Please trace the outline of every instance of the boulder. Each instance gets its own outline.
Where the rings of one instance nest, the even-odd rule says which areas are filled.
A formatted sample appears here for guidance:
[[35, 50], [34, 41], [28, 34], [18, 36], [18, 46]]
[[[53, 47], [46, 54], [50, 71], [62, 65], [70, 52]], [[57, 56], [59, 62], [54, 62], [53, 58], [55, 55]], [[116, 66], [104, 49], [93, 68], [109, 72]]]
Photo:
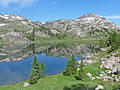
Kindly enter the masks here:
[[107, 75], [108, 74], [111, 74], [113, 72], [110, 70], [106, 70]]
[[23, 87], [27, 87], [31, 84], [28, 83], [24, 83]]
[[94, 89], [97, 90], [101, 90], [105, 88], [101, 85], [99, 85]]
[[94, 80], [95, 78], [96, 77], [91, 77], [91, 80]]
[[98, 79], [102, 79], [101, 78], [97, 76], [96, 78]]
[[92, 74], [91, 73], [87, 73], [88, 78], [89, 77], [92, 77]]

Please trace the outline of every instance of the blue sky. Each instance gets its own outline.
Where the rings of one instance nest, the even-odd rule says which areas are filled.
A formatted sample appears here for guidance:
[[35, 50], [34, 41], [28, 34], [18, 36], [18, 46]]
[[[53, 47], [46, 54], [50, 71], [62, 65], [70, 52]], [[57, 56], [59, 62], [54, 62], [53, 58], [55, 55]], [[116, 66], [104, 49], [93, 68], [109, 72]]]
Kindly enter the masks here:
[[119, 25], [120, 25], [120, 0], [0, 0], [0, 13], [5, 14], [17, 14], [25, 17], [34, 21], [42, 21], [40, 22], [52, 21], [60, 19], [75, 19], [85, 14], [91, 13], [95, 13], [106, 17], [110, 20]]

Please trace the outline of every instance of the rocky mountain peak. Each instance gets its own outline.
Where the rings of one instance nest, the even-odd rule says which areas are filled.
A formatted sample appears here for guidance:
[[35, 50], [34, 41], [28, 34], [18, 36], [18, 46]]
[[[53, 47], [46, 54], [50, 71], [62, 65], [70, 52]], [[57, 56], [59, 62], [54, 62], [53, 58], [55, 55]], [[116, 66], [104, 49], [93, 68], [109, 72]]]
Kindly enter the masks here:
[[97, 22], [102, 20], [106, 20], [107, 19], [102, 16], [98, 15], [94, 13], [90, 13], [88, 14], [87, 14], [76, 19], [76, 21], [79, 21], [85, 23]]
[[[83, 38], [85, 37], [100, 35], [104, 35], [110, 32], [115, 30], [119, 30], [120, 32], [120, 27], [116, 25], [112, 22], [101, 16], [94, 13], [90, 13], [85, 15], [84, 15], [74, 20], [66, 19], [62, 19], [55, 21], [49, 21], [44, 24], [39, 21], [33, 22], [30, 20], [24, 17], [17, 15], [9, 14], [11, 15], [4, 15], [0, 14], [0, 27], [1, 27], [0, 31], [0, 35], [2, 36], [7, 33], [12, 32], [16, 32], [21, 34], [19, 35], [25, 36], [27, 32], [28, 33], [31, 33], [33, 28], [36, 27], [40, 29], [40, 30], [36, 32], [37, 35], [41, 37], [44, 34], [50, 36], [58, 34], [61, 35], [65, 33], [75, 36]], [[24, 31], [24, 35], [22, 34]], [[3, 31], [4, 29], [4, 33]], [[42, 26], [44, 27], [41, 27]]]
[[94, 13], [91, 13], [81, 16], [78, 18], [76, 19], [82, 19], [91, 17], [95, 18], [99, 18], [106, 19], [104, 17]]
[[108, 32], [112, 32], [114, 30], [120, 30], [120, 27], [115, 24], [112, 22], [108, 20], [102, 16], [98, 15], [94, 13], [90, 13], [85, 15], [84, 15], [74, 20], [69, 20], [63, 19], [65, 20], [59, 20], [45, 23], [45, 27], [49, 28], [52, 33], [55, 34], [56, 34], [55, 32], [57, 32], [58, 35], [59, 32], [59, 35], [62, 31], [62, 33], [65, 32], [69, 34], [75, 35], [81, 37], [87, 37], [88, 35], [92, 36], [91, 35], [93, 36], [102, 34], [104, 35], [108, 33]]

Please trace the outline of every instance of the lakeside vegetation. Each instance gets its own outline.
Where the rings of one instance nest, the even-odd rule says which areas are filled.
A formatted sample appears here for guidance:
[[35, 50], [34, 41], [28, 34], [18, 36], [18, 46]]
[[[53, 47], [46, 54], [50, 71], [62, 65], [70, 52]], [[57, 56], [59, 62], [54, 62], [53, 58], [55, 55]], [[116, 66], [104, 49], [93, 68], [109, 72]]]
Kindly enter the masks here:
[[103, 48], [108, 47], [109, 48], [108, 53], [113, 52], [113, 51], [118, 49], [120, 46], [120, 33], [114, 32], [112, 34], [111, 32], [108, 38], [109, 39], [104, 40], [100, 40], [100, 48]]
[[[82, 88], [92, 88], [92, 89], [89, 90], [95, 90], [93, 89], [94, 87], [100, 84], [104, 86], [105, 88], [105, 90], [107, 89], [108, 90], [115, 90], [113, 89], [114, 87], [109, 83], [115, 83], [111, 81], [109, 82], [105, 82], [101, 80], [98, 79], [92, 80], [88, 77], [87, 77], [83, 80], [76, 80], [74, 76], [65, 76], [61, 74], [59, 74], [57, 75], [51, 76], [47, 77], [49, 76], [44, 77], [39, 80], [38, 79], [38, 83], [31, 85], [27, 87], [23, 87], [24, 83], [29, 81], [22, 82], [18, 84], [14, 85], [2, 86], [1, 85], [0, 90], [34, 90], [32, 89], [37, 90], [82, 90]], [[85, 66], [84, 70], [86, 75], [89, 72], [93, 74], [93, 76], [97, 76], [96, 72], [97, 73], [101, 71], [100, 67], [99, 69], [100, 64], [99, 62], [97, 63], [92, 64]], [[115, 84], [116, 86], [119, 85], [119, 82]]]
[[[34, 90], [32, 89], [37, 90], [83, 90], [83, 88], [85, 89], [94, 90], [94, 88], [98, 85], [102, 85], [104, 86], [104, 90], [116, 90], [116, 88], [119, 88], [119, 84], [120, 82], [109, 81], [105, 82], [107, 81], [103, 81], [99, 79], [97, 79], [91, 80], [89, 76], [88, 78], [86, 75], [87, 73], [91, 73], [94, 77], [99, 75], [100, 71], [102, 71], [104, 70], [99, 68], [101, 64], [98, 59], [98, 62], [84, 66], [83, 70], [84, 72], [84, 78], [85, 76], [84, 80], [80, 79], [76, 79], [74, 75], [70, 76], [66, 76], [62, 74], [60, 74], [52, 76], [46, 76], [42, 78], [38, 79], [37, 83], [31, 85], [27, 87], [23, 87], [23, 86], [25, 82], [29, 82], [30, 81], [25, 81], [17, 84], [15, 85], [2, 86], [1, 85], [0, 90]], [[100, 55], [103, 53], [101, 52], [98, 53], [102, 53]], [[114, 84], [114, 85], [112, 84], [113, 82]]]
[[[83, 68], [82, 64], [83, 65], [81, 62], [81, 66], [78, 67], [81, 67], [81, 71], [80, 69], [79, 71], [76, 76], [77, 76], [78, 79], [76, 79], [75, 74], [75, 70], [70, 70], [70, 73], [70, 75], [63, 76], [65, 75], [60, 74], [53, 76], [48, 77], [48, 76], [40, 78], [40, 80], [37, 76], [38, 80], [36, 81], [35, 79], [35, 83], [34, 85], [32, 81], [32, 85], [31, 85], [27, 87], [23, 87], [23, 86], [25, 82], [30, 82], [28, 81], [22, 82], [18, 84], [14, 85], [2, 86], [1, 85], [0, 90], [33, 90], [34, 87], [34, 90], [79, 90], [85, 88], [91, 90], [93, 90], [98, 84], [99, 86], [99, 84], [104, 86], [105, 90], [107, 89], [110, 90], [116, 90], [116, 88], [119, 88], [119, 84], [120, 82], [109, 81], [107, 82], [103, 81], [99, 79], [92, 80], [88, 77], [86, 75], [87, 73], [91, 73], [94, 76], [98, 76], [99, 72], [104, 70], [99, 68], [101, 64], [102, 63], [98, 60], [98, 62], [96, 62], [96, 63], [85, 66]], [[110, 35], [108, 39], [103, 42], [102, 40], [102, 42], [103, 44], [100, 43], [100, 47], [98, 48], [103, 48], [110, 47], [110, 49], [109, 50], [105, 52], [99, 51], [99, 55], [93, 56], [98, 58], [97, 59], [99, 59], [101, 57], [103, 57], [109, 53], [110, 55], [110, 53], [115, 51], [119, 49], [120, 43], [119, 35], [115, 33], [114, 33]], [[57, 40], [61, 42], [61, 41], [70, 43], [70, 42], [71, 40], [71, 43], [72, 43], [72, 40], [68, 39], [62, 40], [61, 38], [60, 40], [56, 39], [52, 39], [53, 41], [57, 41]], [[79, 40], [76, 40], [76, 42], [79, 41], [79, 42], [83, 42], [88, 43], [93, 41], [88, 40], [84, 41], [77, 39]], [[48, 40], [49, 43], [49, 39], [45, 39], [47, 38], [43, 39], [40, 41]], [[119, 54], [117, 54], [116, 57], [119, 57]], [[111, 83], [114, 83], [114, 85], [113, 87]], [[72, 73], [74, 74], [72, 75], [71, 76], [71, 72]], [[98, 42], [98, 40], [94, 41], [97, 42]], [[72, 64], [68, 65], [68, 66], [72, 66], [70, 65]], [[73, 40], [75, 43], [74, 39]], [[70, 41], [67, 41], [69, 40], [70, 40]], [[101, 46], [102, 45], [104, 46]], [[75, 68], [76, 70], [76, 67]], [[72, 71], [74, 72], [72, 72], [71, 71]]]
[[42, 60], [40, 65], [37, 59], [37, 56], [34, 56], [34, 59], [32, 63], [32, 69], [31, 74], [29, 78], [29, 83], [32, 84], [37, 83], [38, 79], [39, 79], [45, 76], [45, 66], [43, 61]]

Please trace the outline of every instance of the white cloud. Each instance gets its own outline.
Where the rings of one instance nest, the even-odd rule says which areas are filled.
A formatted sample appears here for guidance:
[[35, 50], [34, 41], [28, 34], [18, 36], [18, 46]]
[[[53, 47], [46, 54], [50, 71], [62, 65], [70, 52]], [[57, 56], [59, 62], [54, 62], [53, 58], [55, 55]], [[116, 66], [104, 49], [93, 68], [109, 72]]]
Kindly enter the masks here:
[[21, 7], [27, 7], [32, 5], [38, 0], [0, 0], [0, 6], [5, 7], [7, 7], [11, 4], [17, 4]]
[[106, 16], [107, 19], [120, 19], [120, 15], [116, 16]]

